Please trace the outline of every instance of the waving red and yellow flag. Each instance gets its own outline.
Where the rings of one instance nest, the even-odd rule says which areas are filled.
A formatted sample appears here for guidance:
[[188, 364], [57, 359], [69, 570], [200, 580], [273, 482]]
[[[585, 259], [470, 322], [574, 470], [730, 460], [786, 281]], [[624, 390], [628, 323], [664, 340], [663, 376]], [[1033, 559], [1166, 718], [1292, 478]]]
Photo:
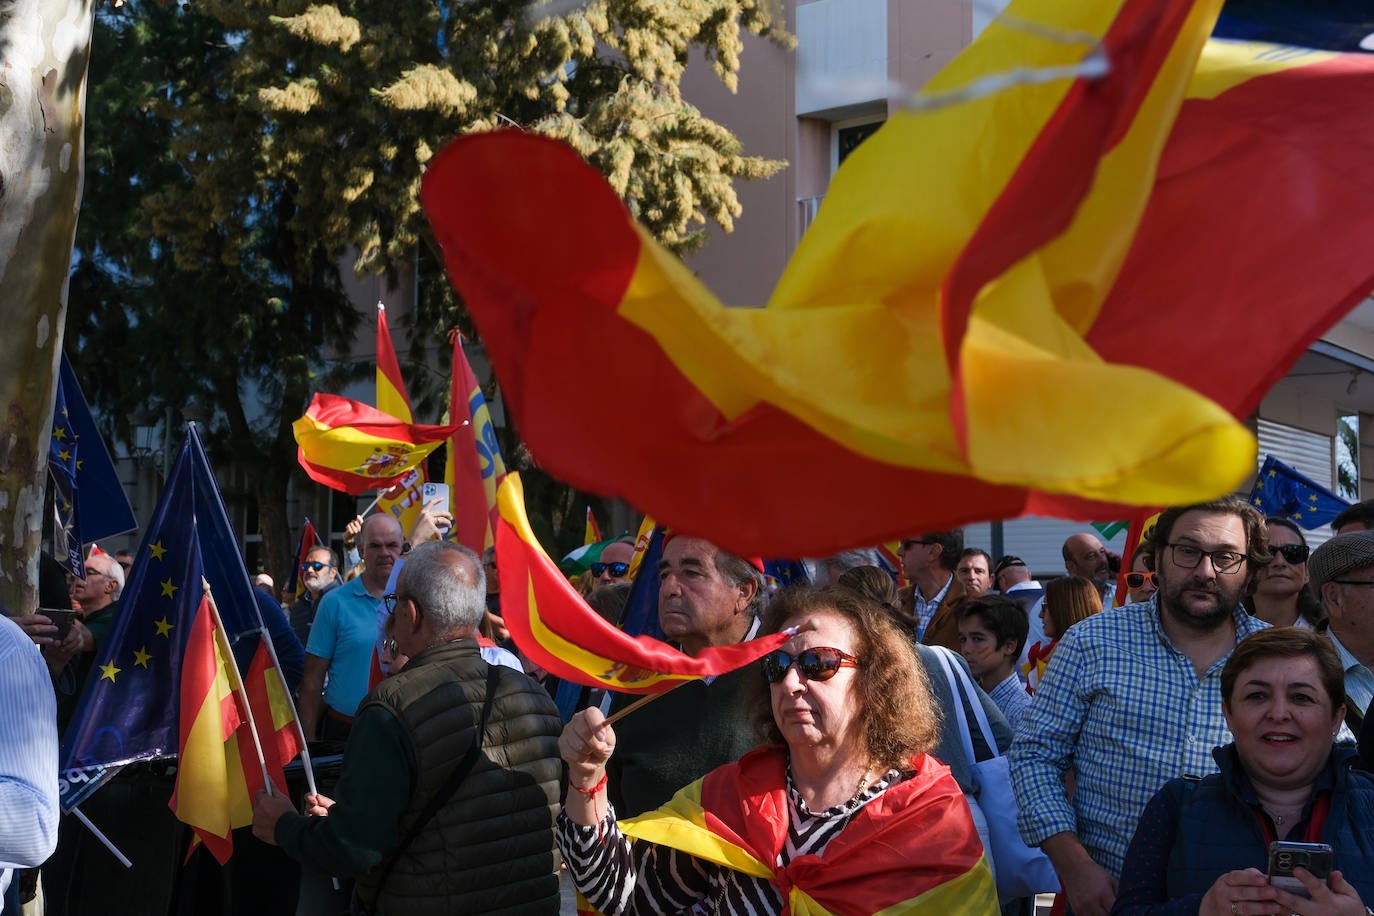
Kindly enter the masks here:
[[[1079, 73], [900, 111], [841, 166], [819, 213], [764, 309], [728, 309], [636, 224], [597, 172], [557, 142], [511, 132], [459, 138], [432, 162], [421, 193], [450, 273], [479, 326], [523, 434], [543, 468], [580, 488], [617, 496], [737, 552], [808, 556], [976, 520], [1034, 513], [1075, 517], [1123, 517], [1127, 507], [1191, 502], [1231, 490], [1254, 469], [1254, 440], [1238, 421], [1306, 346], [1374, 283], [1374, 258], [1365, 245], [1374, 223], [1374, 195], [1353, 162], [1374, 156], [1374, 122], [1361, 117], [1357, 89], [1374, 69], [1368, 56], [1272, 53], [1255, 46], [1207, 43], [1221, 0], [1018, 0], [927, 87], [929, 100], [1017, 72]], [[614, 385], [635, 423], [590, 431], [564, 408], [569, 383]], [[794, 494], [819, 482], [844, 485], [845, 499], [801, 501]], [[555, 218], [564, 232], [556, 251], [538, 241]], [[1123, 404], [1149, 405], [1112, 425]], [[1086, 75], [1096, 54], [1106, 74]]]
[[999, 909], [992, 874], [963, 796], [945, 765], [926, 755], [918, 761], [916, 776], [890, 788], [862, 808], [820, 854], [799, 856], [783, 867], [777, 864], [788, 836], [785, 759], [780, 747], [753, 750], [737, 762], [720, 767], [678, 793], [662, 808], [619, 824], [626, 836], [675, 848], [707, 861], [771, 881], [785, 897], [790, 914], [813, 916], [840, 913], [927, 914], [945, 916], [984, 916]]
[[421, 462], [459, 427], [407, 423], [362, 403], [331, 394], [315, 393], [305, 415], [294, 422], [293, 429], [299, 448], [298, 460], [309, 476], [318, 483], [355, 495], [373, 489], [389, 486]]
[[659, 640], [644, 636], [629, 637], [591, 609], [538, 544], [525, 514], [523, 488], [518, 474], [510, 473], [502, 481], [497, 498], [500, 515], [495, 552], [502, 586], [502, 615], [518, 647], [533, 662], [553, 675], [577, 683], [631, 693], [650, 694], [663, 692], [687, 680], [723, 674], [758, 659], [787, 641], [791, 634], [780, 633], [729, 646], [709, 648], [692, 657]]
[[[390, 333], [384, 304], [379, 302], [377, 308], [376, 406], [379, 410], [407, 423], [413, 422], [414, 417], [393, 341]], [[378, 509], [395, 517], [400, 523], [403, 532], [409, 532], [415, 523], [422, 507], [422, 485], [429, 480], [425, 468], [423, 463], [406, 472], [396, 486], [399, 491], [395, 497], [383, 496], [378, 502]]]

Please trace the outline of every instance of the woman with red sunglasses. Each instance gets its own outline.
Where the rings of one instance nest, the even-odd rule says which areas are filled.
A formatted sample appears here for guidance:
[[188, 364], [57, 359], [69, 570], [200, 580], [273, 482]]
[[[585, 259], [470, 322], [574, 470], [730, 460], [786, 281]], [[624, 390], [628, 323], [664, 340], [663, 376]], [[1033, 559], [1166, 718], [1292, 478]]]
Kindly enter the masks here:
[[600, 913], [867, 913], [996, 914], [996, 889], [966, 802], [946, 766], [928, 755], [940, 733], [929, 688], [910, 642], [882, 608], [847, 588], [785, 590], [772, 601], [764, 614], [763, 632], [799, 628], [784, 647], [764, 657], [753, 706], [763, 746], [683, 789], [662, 809], [622, 823], [604, 800], [605, 762], [614, 750], [616, 736], [597, 708], [574, 716], [559, 741], [572, 784], [558, 824], [558, 841], [577, 888]]
[[1267, 565], [1258, 568], [1249, 593], [1242, 601], [1249, 613], [1274, 626], [1294, 626], [1312, 630], [1325, 619], [1324, 608], [1310, 587], [1307, 563], [1309, 549], [1301, 529], [1292, 521], [1286, 518], [1272, 516], [1265, 519], [1272, 561]]

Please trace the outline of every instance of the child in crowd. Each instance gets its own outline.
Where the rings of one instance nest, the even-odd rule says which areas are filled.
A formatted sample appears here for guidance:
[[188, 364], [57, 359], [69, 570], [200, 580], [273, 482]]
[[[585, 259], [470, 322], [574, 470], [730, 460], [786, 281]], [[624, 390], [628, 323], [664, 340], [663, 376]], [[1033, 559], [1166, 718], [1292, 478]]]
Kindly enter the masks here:
[[1029, 705], [1030, 697], [1016, 669], [1029, 632], [1029, 624], [1026, 611], [1013, 599], [1000, 595], [986, 595], [970, 601], [961, 608], [958, 625], [960, 650], [973, 676], [1002, 712], [1014, 731], [1021, 715]]

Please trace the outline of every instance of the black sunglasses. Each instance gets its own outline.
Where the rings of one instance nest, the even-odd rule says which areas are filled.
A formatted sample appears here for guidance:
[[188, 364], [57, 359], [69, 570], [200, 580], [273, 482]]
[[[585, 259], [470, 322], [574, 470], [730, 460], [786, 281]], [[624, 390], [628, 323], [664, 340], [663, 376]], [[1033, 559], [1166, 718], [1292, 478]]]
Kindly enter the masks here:
[[821, 681], [830, 680], [842, 667], [859, 668], [858, 659], [836, 648], [830, 647], [814, 647], [803, 651], [794, 656], [782, 650], [776, 650], [764, 656], [761, 661], [761, 670], [766, 681], [771, 684], [778, 683], [785, 678], [787, 671], [795, 664], [800, 674], [808, 680]]
[[1128, 588], [1133, 589], [1138, 589], [1148, 582], [1151, 587], [1158, 587], [1156, 574], [1152, 572], [1131, 572], [1126, 574], [1126, 583]]
[[626, 576], [629, 570], [629, 564], [624, 562], [607, 563], [601, 562], [596, 562], [591, 564], [590, 569], [593, 577], [599, 578], [605, 573], [609, 571], [612, 577], [618, 578]]
[[1308, 546], [1300, 544], [1275, 546], [1274, 551], [1283, 558], [1289, 565], [1297, 565], [1307, 561], [1310, 553]]
[[310, 571], [319, 571], [326, 568], [332, 568], [332, 564], [318, 561], [307, 561], [300, 565], [301, 572]]

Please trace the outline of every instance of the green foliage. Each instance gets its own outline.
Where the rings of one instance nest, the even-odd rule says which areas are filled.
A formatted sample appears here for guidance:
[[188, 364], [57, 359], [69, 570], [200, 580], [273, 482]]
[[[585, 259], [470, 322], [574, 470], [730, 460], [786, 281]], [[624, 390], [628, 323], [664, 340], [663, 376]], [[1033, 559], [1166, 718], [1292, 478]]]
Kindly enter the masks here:
[[[735, 88], [744, 29], [787, 43], [771, 0], [600, 0], [550, 16], [514, 0], [409, 3], [363, 0], [341, 5], [290, 0], [207, 0], [179, 7], [143, 1], [99, 14], [90, 97], [91, 176], [79, 232], [69, 335], [102, 405], [122, 417], [183, 404], [192, 393], [214, 405], [226, 456], [261, 473], [261, 498], [284, 504], [285, 471], [295, 464], [290, 427], [312, 390], [337, 390], [346, 366], [327, 377], [326, 351], [348, 351], [359, 317], [343, 298], [335, 266], [351, 256], [358, 276], [420, 268], [420, 336], [438, 343], [446, 326], [473, 330], [442, 272], [418, 202], [424, 165], [456, 134], [514, 126], [564, 139], [603, 173], [653, 235], [676, 252], [701, 245], [708, 221], [729, 229], [741, 209], [732, 182], [774, 174], [783, 164], [745, 155], [737, 138], [682, 99], [679, 86], [691, 47], [701, 49], [723, 83]], [[420, 414], [433, 416], [447, 385], [410, 375]]]

